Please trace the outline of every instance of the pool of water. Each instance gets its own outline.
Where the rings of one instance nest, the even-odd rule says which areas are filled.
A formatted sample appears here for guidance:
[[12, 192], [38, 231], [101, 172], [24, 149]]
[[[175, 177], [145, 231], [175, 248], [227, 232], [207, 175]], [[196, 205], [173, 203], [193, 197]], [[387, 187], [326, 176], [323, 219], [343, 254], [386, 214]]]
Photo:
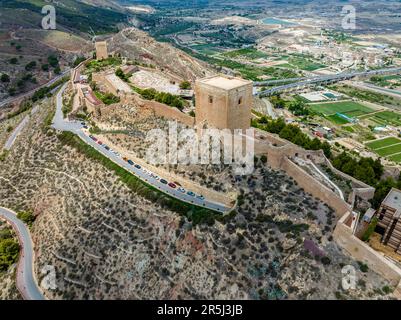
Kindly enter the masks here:
[[273, 25], [278, 24], [288, 26], [292, 26], [297, 24], [291, 22], [275, 18], [266, 18], [261, 20], [262, 22], [263, 23], [267, 25]]

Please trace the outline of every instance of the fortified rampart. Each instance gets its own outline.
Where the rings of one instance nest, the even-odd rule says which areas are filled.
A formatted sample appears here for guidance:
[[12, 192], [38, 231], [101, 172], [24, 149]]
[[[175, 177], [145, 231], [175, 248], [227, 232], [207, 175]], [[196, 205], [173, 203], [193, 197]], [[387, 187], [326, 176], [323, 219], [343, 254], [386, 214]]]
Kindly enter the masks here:
[[[267, 155], [268, 163], [272, 168], [283, 170], [298, 183], [299, 186], [312, 195], [326, 203], [335, 210], [336, 214], [340, 217], [333, 234], [334, 239], [338, 245], [349, 253], [356, 260], [365, 262], [371, 269], [379, 274], [392, 283], [395, 288], [394, 295], [401, 300], [401, 269], [385, 257], [355, 236], [351, 227], [353, 217], [352, 213], [353, 205], [356, 195], [368, 201], [373, 197], [375, 190], [374, 188], [334, 168], [331, 163], [324, 155], [322, 151], [308, 151], [301, 148], [272, 134], [263, 134], [263, 142], [255, 144], [257, 153]], [[344, 179], [352, 182], [353, 186], [353, 190], [347, 202], [334, 192], [313, 177], [290, 159], [294, 157], [298, 157], [310, 160], [317, 164], [325, 164], [336, 174]]]
[[[322, 151], [308, 151], [287, 141], [282, 139], [277, 135], [256, 130], [255, 155], [266, 155], [268, 163], [273, 169], [282, 170], [295, 180], [301, 188], [332, 207], [340, 218], [336, 226], [333, 236], [338, 245], [343, 248], [354, 258], [367, 263], [370, 268], [390, 281], [396, 288], [394, 294], [401, 299], [401, 270], [390, 261], [353, 235], [353, 230], [350, 226], [353, 218], [352, 211], [356, 195], [368, 201], [373, 197], [375, 189], [334, 168], [330, 162], [324, 155]], [[349, 197], [348, 202], [344, 200], [337, 194], [308, 173], [294, 162], [295, 157], [312, 161], [316, 164], [325, 165], [335, 174], [344, 179], [352, 182], [353, 190]], [[133, 93], [123, 97], [123, 99], [134, 99], [139, 106], [151, 108], [157, 116], [179, 121], [184, 124], [191, 127], [195, 126], [195, 118], [181, 112], [179, 110], [157, 102], [145, 100]], [[219, 194], [214, 194], [221, 201], [228, 203], [230, 198], [224, 198]], [[206, 95], [208, 103], [213, 103], [217, 97]], [[101, 81], [94, 75], [93, 81]], [[171, 176], [171, 179], [179, 179], [179, 177]], [[235, 98], [242, 104], [243, 100]], [[208, 192], [206, 189], [201, 191]]]
[[282, 169], [297, 182], [300, 187], [301, 187], [307, 192], [311, 194], [315, 197], [321, 200], [328, 205], [333, 208], [338, 216], [342, 216], [351, 210], [351, 206], [343, 200], [335, 193], [327, 187], [311, 176], [305, 171], [288, 158], [285, 157], [281, 166], [281, 170]]
[[348, 223], [351, 216], [351, 214], [347, 213], [337, 223], [333, 236], [338, 245], [344, 249], [355, 259], [365, 263], [373, 270], [389, 281], [396, 289], [393, 294], [399, 299], [401, 299], [401, 269], [396, 266], [382, 255], [354, 235], [352, 230]]
[[176, 120], [192, 128], [195, 124], [195, 118], [187, 114], [182, 112], [176, 108], [165, 105], [156, 101], [151, 101], [143, 99], [137, 96], [132, 97], [137, 101], [139, 106], [151, 108], [157, 116], [163, 117], [170, 120]]

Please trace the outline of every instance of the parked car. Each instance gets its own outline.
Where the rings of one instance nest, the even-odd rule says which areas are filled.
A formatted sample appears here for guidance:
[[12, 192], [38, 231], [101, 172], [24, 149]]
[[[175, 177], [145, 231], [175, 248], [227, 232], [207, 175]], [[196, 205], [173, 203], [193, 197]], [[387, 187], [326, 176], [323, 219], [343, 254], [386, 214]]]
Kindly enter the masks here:
[[85, 126], [87, 124], [85, 122], [81, 122], [81, 125]]
[[178, 191], [182, 192], [180, 193], [185, 193], [186, 191], [184, 188], [180, 187], [179, 186]]
[[202, 200], [206, 200], [205, 199], [203, 195], [199, 195], [195, 198]]
[[163, 184], [168, 184], [168, 183], [165, 179], [161, 179], [160, 182]]
[[195, 197], [195, 193], [191, 192], [193, 191], [189, 191], [188, 190], [187, 195], [194, 197]]
[[173, 183], [169, 183], [168, 186], [174, 189], [178, 187]]
[[97, 143], [100, 145], [104, 144], [103, 143], [103, 142], [99, 140]]
[[141, 169], [141, 166], [137, 164], [136, 166], [135, 164], [135, 168], [140, 169]]
[[89, 129], [89, 127], [85, 125], [82, 127], [85, 129]]
[[134, 164], [135, 163], [131, 160], [126, 161], [131, 165], [133, 166]]
[[111, 148], [106, 145], [104, 145], [104, 148], [107, 150], [111, 150], [109, 149]]
[[92, 135], [89, 135], [89, 137], [93, 140], [97, 139]]

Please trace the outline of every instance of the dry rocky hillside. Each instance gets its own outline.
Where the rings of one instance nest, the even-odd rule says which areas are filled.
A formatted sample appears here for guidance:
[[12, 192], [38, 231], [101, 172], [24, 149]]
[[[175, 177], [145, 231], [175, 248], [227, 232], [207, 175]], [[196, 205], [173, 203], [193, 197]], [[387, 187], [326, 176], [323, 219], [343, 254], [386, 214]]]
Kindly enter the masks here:
[[[0, 193], [1, 205], [16, 210], [32, 210], [37, 217], [31, 230], [37, 253], [36, 270], [40, 282], [42, 275], [37, 271], [46, 265], [55, 265], [57, 277], [57, 290], [45, 292], [48, 298], [71, 299], [299, 299], [318, 299], [389, 298], [383, 291], [388, 283], [372, 271], [361, 267], [342, 252], [332, 239], [332, 231], [337, 219], [331, 209], [299, 188], [294, 181], [282, 172], [272, 170], [259, 160], [254, 175], [235, 177], [229, 170], [225, 177], [240, 194], [236, 215], [215, 223], [193, 225], [189, 220], [166, 208], [158, 201], [151, 202], [140, 196], [104, 166], [61, 142], [56, 133], [45, 128], [45, 121], [54, 106], [47, 100], [33, 116], [0, 166]], [[357, 270], [357, 289], [345, 292], [341, 288], [342, 266], [352, 264]]]
[[158, 42], [144, 32], [134, 28], [129, 28], [123, 30], [114, 36], [108, 41], [110, 50], [117, 52], [131, 60], [137, 61], [144, 64], [151, 65], [156, 65], [164, 71], [180, 77], [184, 79], [193, 80], [199, 77], [204, 77], [216, 73], [207, 64], [198, 60], [175, 48], [168, 43]]

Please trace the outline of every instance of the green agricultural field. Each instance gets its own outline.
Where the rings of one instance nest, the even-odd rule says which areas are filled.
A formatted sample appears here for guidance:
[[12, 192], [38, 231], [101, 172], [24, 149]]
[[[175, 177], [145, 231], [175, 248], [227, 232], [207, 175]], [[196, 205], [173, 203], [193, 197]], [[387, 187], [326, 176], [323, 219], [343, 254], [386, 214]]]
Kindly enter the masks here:
[[344, 102], [325, 103], [311, 104], [309, 105], [312, 110], [318, 113], [321, 113], [327, 116], [331, 115], [335, 115], [337, 113], [342, 113], [351, 117], [359, 116], [373, 112], [374, 110], [366, 106], [356, 102], [350, 101], [342, 101]]
[[189, 46], [193, 49], [201, 53], [202, 54], [209, 55], [213, 55], [218, 53], [222, 51], [223, 50], [217, 47], [213, 44], [197, 44], [199, 45], [195, 45]]
[[280, 67], [291, 68], [296, 68], [307, 71], [314, 71], [326, 67], [326, 65], [321, 64], [312, 60], [300, 57], [292, 57], [288, 59], [288, 63], [281, 65], [277, 66]]
[[333, 115], [327, 116], [326, 118], [335, 124], [339, 125], [343, 125], [349, 123], [348, 121], [335, 114]]
[[354, 130], [353, 126], [344, 126], [343, 129], [351, 133], [355, 133], [355, 128]]
[[397, 162], [401, 162], [401, 139], [399, 139], [395, 137], [390, 137], [383, 139], [374, 141], [369, 143], [366, 143], [366, 146], [373, 150], [377, 154], [382, 157], [385, 157], [392, 161]]
[[384, 139], [374, 141], [366, 144], [369, 148], [373, 150], [393, 145], [401, 142], [398, 138], [393, 137], [389, 137]]
[[250, 48], [243, 48], [245, 49], [241, 49], [227, 52], [226, 51], [223, 55], [230, 58], [234, 58], [242, 56], [242, 57], [246, 57], [250, 59], [256, 59], [263, 58], [267, 58], [268, 56], [267, 54], [257, 50], [258, 49]]
[[401, 126], [401, 114], [395, 112], [389, 111], [384, 111], [374, 114], [370, 119], [374, 118], [373, 119], [382, 124], [386, 124], [396, 126]]
[[390, 156], [397, 153], [401, 153], [401, 141], [399, 141], [399, 144], [395, 144], [381, 149], [376, 149], [375, 152], [381, 156], [383, 157]]
[[399, 154], [392, 156], [388, 157], [390, 160], [395, 162], [400, 163], [401, 161], [401, 154]]

